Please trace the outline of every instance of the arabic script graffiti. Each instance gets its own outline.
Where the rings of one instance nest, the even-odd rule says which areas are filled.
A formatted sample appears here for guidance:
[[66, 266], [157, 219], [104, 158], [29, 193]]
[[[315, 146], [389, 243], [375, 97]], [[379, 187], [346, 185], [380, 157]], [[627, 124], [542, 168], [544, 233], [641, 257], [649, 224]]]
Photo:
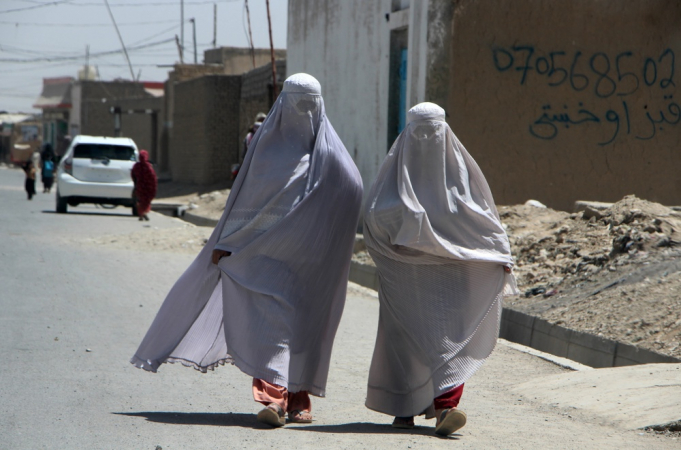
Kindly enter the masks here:
[[[539, 117], [529, 125], [529, 133], [538, 139], [550, 140], [557, 137], [560, 129], [567, 129], [589, 124], [610, 127], [607, 135], [598, 145], [607, 145], [623, 134], [631, 135], [640, 140], [652, 139], [668, 125], [673, 126], [681, 122], [681, 107], [672, 99], [675, 88], [675, 52], [668, 47], [655, 56], [636, 56], [633, 51], [623, 51], [612, 57], [603, 51], [587, 55], [578, 50], [570, 54], [565, 51], [543, 52], [530, 45], [507, 47], [492, 47], [492, 57], [495, 68], [502, 73], [517, 74], [520, 86], [528, 86], [531, 82], [542, 81], [552, 88], [564, 85], [574, 90], [576, 99], [590, 93], [598, 100], [611, 98], [620, 100], [613, 106], [612, 100], [599, 110], [587, 108], [581, 100], [575, 105], [543, 103]], [[664, 98], [662, 107], [653, 107], [653, 102], [646, 102], [641, 110], [633, 111], [628, 102], [627, 97], [645, 88], [650, 98]]]

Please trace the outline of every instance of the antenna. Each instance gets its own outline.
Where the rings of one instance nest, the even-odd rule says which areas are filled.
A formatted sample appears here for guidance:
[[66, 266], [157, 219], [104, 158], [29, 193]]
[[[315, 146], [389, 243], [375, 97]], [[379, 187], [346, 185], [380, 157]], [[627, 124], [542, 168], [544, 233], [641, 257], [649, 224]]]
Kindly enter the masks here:
[[112, 13], [109, 5], [108, 0], [103, 0], [107, 8], [117, 34], [119, 39], [129, 67], [132, 79], [134, 82], [135, 78], [133, 69], [129, 58], [128, 53], [118, 28], [114, 17]]
[[254, 46], [252, 37], [251, 28], [250, 14], [248, 4], [248, 0], [245, 0], [245, 6], [247, 17], [248, 24], [249, 38], [251, 50], [253, 68], [255, 69], [256, 67], [255, 57]]

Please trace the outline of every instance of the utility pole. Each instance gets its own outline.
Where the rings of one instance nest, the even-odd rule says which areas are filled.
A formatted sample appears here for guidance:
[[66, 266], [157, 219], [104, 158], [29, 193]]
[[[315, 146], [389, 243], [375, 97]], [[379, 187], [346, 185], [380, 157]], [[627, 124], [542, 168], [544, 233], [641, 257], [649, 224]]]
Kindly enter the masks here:
[[181, 38], [180, 43], [182, 51], [183, 54], [184, 50], [184, 0], [180, 0], [181, 11]]
[[135, 77], [133, 69], [125, 46], [113, 15], [109, 5], [108, 0], [103, 0], [107, 8], [117, 34], [120, 42], [122, 46], [130, 71], [132, 79], [132, 81], [135, 81]]
[[179, 39], [177, 35], [175, 35], [175, 39], [178, 50], [180, 60], [180, 64], [183, 64], [183, 50]]
[[193, 33], [193, 38], [194, 58], [194, 64], [197, 64], [197, 50], [196, 35], [196, 31], [195, 18], [191, 18], [190, 21], [192, 23]]
[[85, 66], [84, 79], [87, 80], [89, 79], [89, 45], [90, 44], [86, 45], [86, 49]]
[[218, 4], [214, 3], [214, 9], [213, 7], [214, 17], [214, 21], [213, 26], [214, 24], [213, 33], [213, 43], [212, 41], [213, 48], [216, 48], [217, 25], [217, 5]]
[[248, 4], [248, 0], [245, 0], [245, 7], [247, 15], [248, 26], [249, 38], [251, 50], [253, 68], [255, 69], [256, 65], [255, 59], [255, 55], [253, 42], [251, 28], [250, 14]]
[[271, 54], [272, 73], [273, 81], [273, 101], [276, 100], [278, 94], [277, 89], [278, 91], [276, 72], [276, 67], [274, 51], [272, 32], [270, 11], [269, 0], [266, 0], [267, 15], [268, 21], [269, 35]]

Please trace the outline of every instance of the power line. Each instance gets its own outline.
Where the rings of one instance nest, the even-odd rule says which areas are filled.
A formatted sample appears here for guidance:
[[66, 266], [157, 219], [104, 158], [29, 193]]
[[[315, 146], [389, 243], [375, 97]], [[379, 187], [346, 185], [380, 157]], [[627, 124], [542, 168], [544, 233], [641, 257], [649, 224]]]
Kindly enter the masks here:
[[[158, 6], [168, 6], [168, 2], [135, 2], [133, 3], [112, 3], [110, 7], [135, 7]], [[241, 0], [202, 0], [204, 1], [185, 2], [185, 5], [190, 6], [195, 6], [212, 4], [217, 3], [230, 3], [235, 2]], [[89, 2], [87, 3], [72, 3], [71, 6], [101, 6], [100, 3]]]
[[0, 11], [0, 14], [7, 13], [29, 10], [51, 6], [54, 6], [62, 4], [70, 3], [74, 0], [62, 0], [58, 1], [53, 1], [48, 3], [42, 4], [26, 7]]
[[[30, 59], [0, 58], [0, 62], [24, 63], [45, 62], [71, 61], [80, 59], [84, 56], [82, 54], [75, 56], [49, 57], [41, 57]], [[170, 38], [164, 40], [142, 45], [140, 45], [133, 47], [129, 47], [130, 51], [161, 45], [174, 41], [174, 38]], [[113, 50], [95, 53], [90, 54], [90, 57], [95, 57], [123, 53], [122, 48], [117, 50]]]
[[127, 61], [131, 74], [131, 79], [135, 81], [135, 76], [129, 56], [121, 35], [112, 12], [109, 5], [108, 0], [103, 0], [106, 6], [112, 21], [122, 47], [123, 52]]
[[174, 25], [152, 35], [139, 40], [134, 42], [129, 45], [133, 46], [141, 44], [161, 35], [174, 30], [181, 26], [176, 23]]
[[[100, 27], [109, 26], [109, 23], [40, 23], [26, 22], [4, 21], [0, 21], [0, 24], [20, 26], [28, 26], [51, 27]], [[150, 21], [146, 22], [124, 23], [118, 24], [119, 27], [126, 26], [154, 25], [158, 24], [175, 23], [177, 22], [174, 20], [166, 20], [162, 21]]]

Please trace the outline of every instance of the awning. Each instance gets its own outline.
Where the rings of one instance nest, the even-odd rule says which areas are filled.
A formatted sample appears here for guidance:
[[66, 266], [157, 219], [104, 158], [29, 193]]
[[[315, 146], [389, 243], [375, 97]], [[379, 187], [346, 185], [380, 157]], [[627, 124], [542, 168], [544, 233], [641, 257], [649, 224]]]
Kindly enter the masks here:
[[33, 107], [42, 109], [49, 108], [71, 108], [71, 86], [74, 79], [71, 77], [63, 77], [59, 78], [43, 78], [43, 89], [41, 94], [33, 105]]

